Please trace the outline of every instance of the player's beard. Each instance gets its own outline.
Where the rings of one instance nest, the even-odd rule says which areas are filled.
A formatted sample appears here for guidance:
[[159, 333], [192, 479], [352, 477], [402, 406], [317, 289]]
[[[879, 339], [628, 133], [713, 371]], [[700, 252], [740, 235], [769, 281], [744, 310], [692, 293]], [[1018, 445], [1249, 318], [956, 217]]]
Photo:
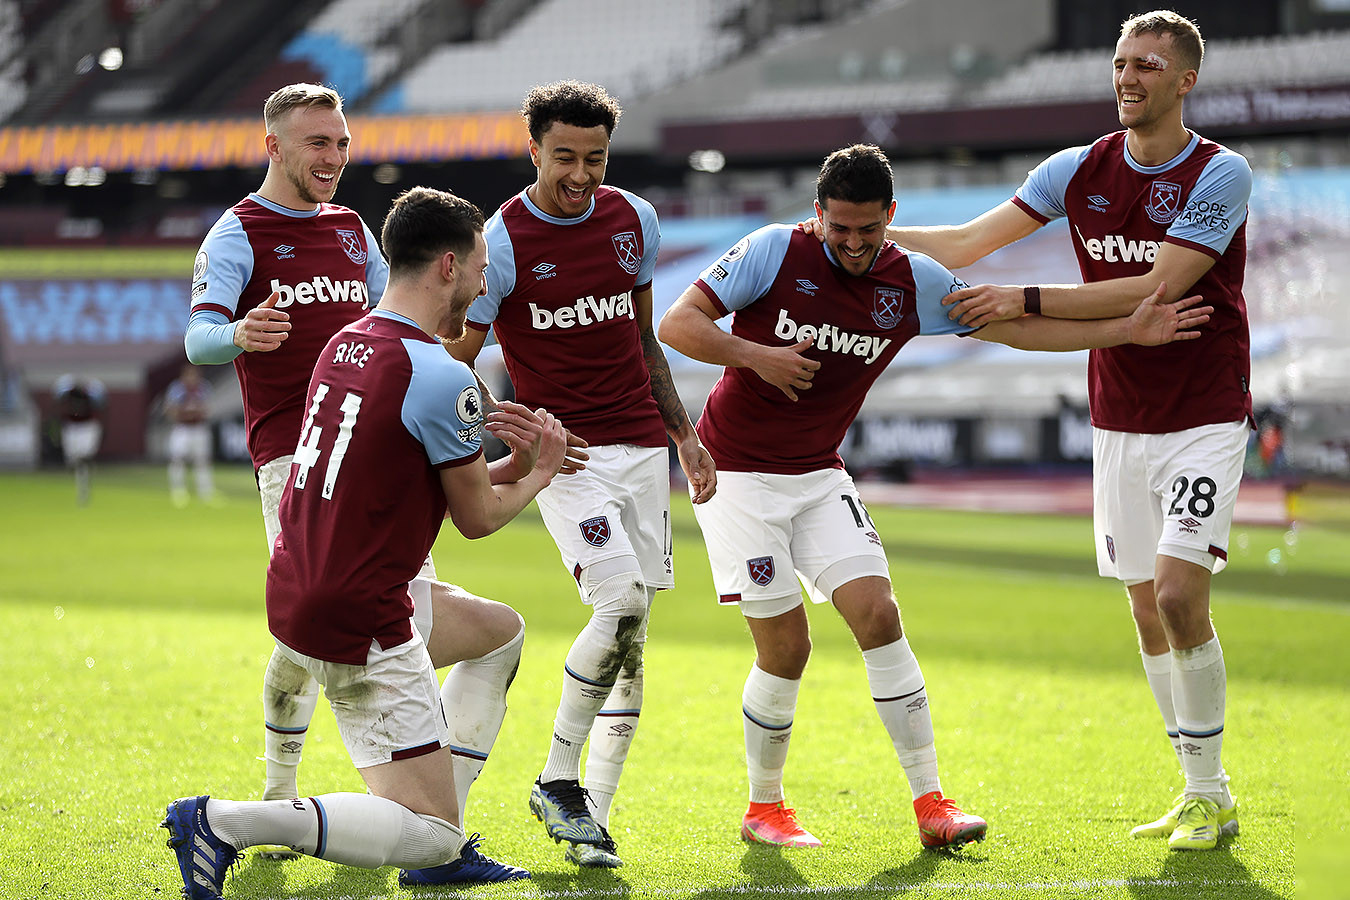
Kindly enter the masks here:
[[317, 204], [330, 201], [335, 194], [336, 188], [342, 174], [341, 170], [336, 171], [332, 184], [321, 188], [325, 196], [317, 196], [311, 182], [311, 176], [308, 168], [285, 166], [285, 172], [287, 179], [295, 189], [299, 198], [306, 203]]

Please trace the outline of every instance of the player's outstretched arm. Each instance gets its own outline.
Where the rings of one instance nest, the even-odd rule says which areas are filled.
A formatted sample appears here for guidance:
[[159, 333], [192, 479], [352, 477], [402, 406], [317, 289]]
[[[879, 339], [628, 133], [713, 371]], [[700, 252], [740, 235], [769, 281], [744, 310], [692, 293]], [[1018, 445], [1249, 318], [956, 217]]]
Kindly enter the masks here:
[[1174, 285], [1163, 299], [1175, 300], [1186, 294], [1215, 263], [1214, 258], [1202, 252], [1175, 244], [1163, 243], [1158, 249], [1152, 270], [1144, 274], [1073, 285], [1046, 285], [1031, 289], [1021, 286], [997, 285], [976, 285], [949, 294], [942, 302], [952, 308], [947, 312], [950, 318], [970, 327], [980, 327], [991, 322], [1012, 319], [1026, 312], [1064, 319], [1094, 319], [1127, 316], [1140, 304], [1140, 298], [1148, 296], [1161, 284]]
[[[885, 237], [906, 249], [926, 254], [949, 269], [961, 268], [972, 264], [998, 249], [1032, 233], [1042, 225], [1009, 200], [976, 218], [960, 225], [928, 226], [888, 226]], [[824, 227], [817, 217], [798, 223], [805, 231], [823, 241]]]
[[698, 286], [690, 286], [663, 317], [660, 326], [660, 337], [663, 342], [687, 356], [710, 364], [752, 369], [761, 379], [779, 389], [790, 401], [797, 402], [799, 391], [808, 390], [820, 363], [803, 355], [813, 342], [810, 338], [789, 346], [769, 347], [726, 333], [716, 323], [721, 314]]
[[1213, 306], [1195, 306], [1203, 300], [1199, 295], [1166, 300], [1167, 283], [1160, 283], [1135, 309], [1131, 315], [1107, 319], [1080, 321], [1031, 316], [990, 324], [971, 335], [983, 340], [1001, 343], [1023, 350], [1066, 351], [1109, 347], [1129, 343], [1151, 346], [1202, 337], [1198, 328], [1208, 322], [1213, 310]]
[[710, 499], [716, 491], [716, 468], [711, 456], [701, 444], [690, 419], [679, 397], [663, 350], [652, 325], [652, 290], [648, 287], [634, 294], [641, 344], [651, 383], [651, 391], [659, 409], [667, 432], [675, 444], [681, 466], [689, 483], [692, 502], [698, 504]]
[[286, 340], [291, 329], [290, 316], [286, 311], [274, 309], [281, 295], [275, 290], [268, 298], [248, 312], [235, 326], [234, 345], [246, 352], [267, 352], [275, 350]]
[[[441, 481], [448, 505], [448, 514], [458, 530], [467, 538], [476, 539], [495, 532], [517, 515], [551, 480], [561, 467], [566, 447], [565, 432], [558, 419], [545, 412], [539, 422], [538, 445], [533, 466], [520, 479], [507, 483], [493, 484], [488, 467], [481, 456], [469, 464], [441, 469]], [[534, 415], [527, 408], [512, 404], [519, 409], [511, 413], [526, 418]]]

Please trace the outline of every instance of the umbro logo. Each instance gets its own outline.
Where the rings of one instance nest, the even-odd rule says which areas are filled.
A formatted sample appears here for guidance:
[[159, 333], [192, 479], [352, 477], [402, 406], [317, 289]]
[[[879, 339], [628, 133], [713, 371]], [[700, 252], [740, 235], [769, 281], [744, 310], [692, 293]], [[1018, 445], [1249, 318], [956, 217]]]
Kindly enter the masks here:
[[1198, 534], [1201, 523], [1193, 518], [1188, 518], [1180, 519], [1178, 523], [1180, 531], [1193, 534]]
[[1199, 527], [1202, 523], [1190, 517], [1180, 520], [1180, 524], [1188, 527], [1195, 528]]
[[633, 726], [621, 722], [612, 726], [609, 730], [610, 735], [618, 737], [622, 737], [633, 731]]
[[272, 249], [277, 255], [276, 259], [286, 259], [295, 258], [294, 247], [286, 244], [282, 244]]
[[1110, 206], [1110, 201], [1099, 194], [1095, 194], [1087, 197], [1090, 209], [1101, 212], [1107, 212], [1106, 207]]
[[796, 279], [797, 290], [813, 297], [819, 289], [819, 287], [807, 279]]
[[926, 697], [920, 697], [905, 705], [912, 712], [916, 712], [923, 709], [927, 706], [927, 702]]
[[536, 280], [542, 280], [556, 276], [556, 265], [552, 263], [544, 262], [533, 267], [531, 271], [536, 272]]

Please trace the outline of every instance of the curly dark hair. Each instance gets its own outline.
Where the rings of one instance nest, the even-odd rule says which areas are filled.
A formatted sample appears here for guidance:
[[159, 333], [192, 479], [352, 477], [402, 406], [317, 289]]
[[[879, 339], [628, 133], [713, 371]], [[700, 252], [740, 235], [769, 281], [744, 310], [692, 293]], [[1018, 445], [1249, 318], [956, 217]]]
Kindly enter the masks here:
[[604, 125], [608, 137], [612, 135], [622, 113], [619, 103], [600, 85], [572, 80], [566, 80], [535, 86], [526, 96], [522, 104], [521, 113], [526, 122], [531, 138], [538, 142], [553, 123], [557, 122], [583, 128]]

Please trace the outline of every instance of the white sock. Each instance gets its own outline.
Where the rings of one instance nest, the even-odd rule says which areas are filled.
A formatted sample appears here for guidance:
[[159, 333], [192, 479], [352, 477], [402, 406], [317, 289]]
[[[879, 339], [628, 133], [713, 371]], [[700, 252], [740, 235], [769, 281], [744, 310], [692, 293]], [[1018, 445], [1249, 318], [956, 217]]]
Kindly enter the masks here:
[[266, 778], [263, 800], [289, 799], [297, 796], [297, 772], [308, 727], [319, 698], [319, 685], [308, 672], [274, 649], [265, 671], [263, 696], [265, 723], [265, 748]]
[[639, 636], [644, 633], [648, 607], [646, 586], [637, 574], [624, 574], [609, 578], [589, 590], [593, 614], [574, 642], [566, 658], [562, 691], [548, 758], [540, 777], [542, 783], [557, 780], [580, 780], [580, 763], [582, 748], [624, 665], [635, 653], [640, 654]]
[[443, 864], [457, 858], [465, 842], [460, 828], [435, 817], [416, 814], [391, 800], [367, 794], [338, 793], [298, 799], [266, 801], [207, 800], [206, 809], [207, 823], [216, 836], [238, 849], [259, 844], [287, 845], [302, 853], [343, 864], [371, 868], [392, 864], [403, 868], [420, 868]]
[[205, 499], [211, 498], [214, 494], [213, 475], [209, 462], [200, 462], [195, 467], [195, 472], [198, 494], [200, 498]]
[[169, 461], [167, 468], [168, 479], [171, 493], [175, 495], [183, 495], [187, 494], [186, 477], [186, 464], [181, 460], [174, 459]]
[[1172, 682], [1172, 656], [1169, 651], [1158, 655], [1151, 655], [1141, 650], [1141, 658], [1148, 683], [1162, 717], [1169, 740], [1180, 765], [1182, 758], [1181, 742], [1177, 730], [1176, 714], [1173, 701]]
[[[585, 769], [585, 784], [589, 807], [595, 820], [608, 830], [612, 805], [626, 760], [637, 730], [643, 697], [644, 683], [643, 651], [645, 647], [647, 620], [645, 620], [634, 642], [634, 649], [620, 671], [619, 677], [593, 725], [589, 737], [589, 748]], [[648, 608], [654, 599], [657, 590], [647, 587]]]
[[913, 799], [935, 791], [941, 792], [931, 715], [922, 672], [906, 638], [902, 637], [895, 642], [862, 652], [869, 685], [876, 709], [895, 748], [910, 786]]
[[643, 695], [643, 667], [640, 662], [634, 672], [624, 669], [594, 723], [589, 738], [589, 748], [585, 769], [585, 784], [593, 816], [599, 824], [608, 828], [610, 809], [619, 784], [620, 777], [638, 725]]
[[755, 664], [748, 673], [743, 692], [743, 717], [749, 787], [749, 801], [755, 803], [773, 803], [784, 800], [783, 773], [790, 743], [791, 731], [801, 679], [787, 679], [767, 673]]
[[1220, 645], [1216, 637], [1198, 647], [1172, 651], [1173, 667], [1172, 682], [1178, 729], [1183, 748], [1182, 763], [1186, 781], [1185, 794], [1189, 797], [1203, 797], [1221, 804], [1225, 801], [1227, 779], [1221, 764], [1221, 755], [1226, 695], [1226, 672]]
[[506, 695], [518, 668], [524, 637], [524, 627], [502, 646], [481, 657], [455, 663], [441, 687], [442, 704], [449, 721], [453, 774], [462, 824], [469, 788], [479, 776], [499, 733], [507, 707]]

